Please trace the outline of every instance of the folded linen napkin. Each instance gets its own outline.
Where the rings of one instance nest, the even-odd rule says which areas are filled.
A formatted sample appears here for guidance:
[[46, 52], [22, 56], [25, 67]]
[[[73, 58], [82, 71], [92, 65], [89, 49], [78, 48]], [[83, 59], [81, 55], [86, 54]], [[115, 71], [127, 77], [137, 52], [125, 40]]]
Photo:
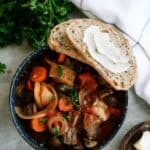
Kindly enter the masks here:
[[138, 69], [137, 70], [137, 80], [135, 84], [135, 91], [137, 95], [143, 99], [149, 104], [150, 104], [150, 1], [148, 0], [121, 0], [123, 1], [117, 0], [73, 0], [71, 1], [84, 12], [88, 17], [95, 18], [95, 17], [101, 19], [106, 22], [114, 25], [122, 32], [126, 35], [129, 40], [131, 44], [131, 46], [135, 56], [136, 56]]

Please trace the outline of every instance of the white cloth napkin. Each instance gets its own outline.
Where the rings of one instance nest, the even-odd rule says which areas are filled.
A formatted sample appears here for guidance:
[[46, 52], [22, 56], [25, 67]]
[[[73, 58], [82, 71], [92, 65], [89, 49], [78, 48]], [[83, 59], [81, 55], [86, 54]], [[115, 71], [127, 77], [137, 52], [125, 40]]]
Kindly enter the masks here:
[[127, 36], [131, 44], [132, 49], [137, 60], [138, 69], [137, 70], [137, 80], [135, 84], [135, 91], [138, 96], [145, 100], [149, 105], [150, 103], [150, 0], [72, 0], [72, 2], [84, 12], [87, 16], [92, 17], [96, 17], [108, 23], [113, 24]]

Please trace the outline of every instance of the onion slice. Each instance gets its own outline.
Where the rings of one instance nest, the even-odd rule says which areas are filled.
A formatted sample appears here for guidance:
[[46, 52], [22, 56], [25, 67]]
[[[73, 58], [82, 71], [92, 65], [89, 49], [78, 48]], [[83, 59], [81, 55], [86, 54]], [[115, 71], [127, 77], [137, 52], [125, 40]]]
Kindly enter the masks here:
[[42, 105], [40, 96], [41, 86], [40, 82], [35, 82], [34, 89], [34, 96], [36, 103], [38, 107], [38, 108], [42, 108]]
[[42, 103], [44, 106], [47, 105], [50, 107], [48, 108], [55, 110], [55, 109], [57, 106], [58, 100], [58, 96], [56, 91], [54, 87], [50, 84], [42, 83], [43, 90], [44, 89], [46, 89], [40, 92], [42, 92], [41, 95], [41, 99]]
[[25, 114], [22, 107], [16, 106], [14, 108], [15, 111], [18, 116], [22, 119], [28, 120], [29, 119], [39, 118], [46, 117], [48, 113], [49, 110], [52, 109], [56, 109], [54, 108], [58, 105], [56, 104], [54, 104], [52, 100], [51, 103], [47, 104], [49, 105], [44, 109], [38, 112], [37, 111], [36, 106], [35, 108], [35, 104], [33, 104], [33, 111], [32, 109], [33, 114], [29, 115]]
[[51, 108], [54, 109], [56, 108], [58, 100], [58, 97], [56, 92], [53, 86], [49, 84], [43, 83], [35, 82], [34, 91], [34, 96], [36, 103], [38, 107], [39, 108], [41, 109], [48, 105], [49, 103], [51, 104]]
[[[49, 84], [42, 83], [42, 86], [45, 86], [43, 87], [47, 89], [43, 92], [45, 95], [47, 90], [51, 90], [53, 94], [53, 97], [49, 96], [51, 97], [48, 96], [49, 99], [50, 97], [49, 104], [48, 102], [46, 108], [45, 108], [42, 110], [38, 112], [37, 113], [37, 108], [36, 108], [34, 103], [33, 105], [33, 112], [32, 110], [33, 114], [31, 115], [27, 115], [23, 112], [23, 108], [19, 107], [20, 106], [15, 106], [14, 109], [17, 115], [22, 119], [30, 119], [39, 118], [47, 116], [48, 111], [51, 109], [55, 110], [56, 106], [57, 106], [58, 98], [57, 94], [54, 88], [54, 87]], [[36, 103], [36, 105], [40, 108], [44, 107], [43, 106], [41, 102], [40, 94], [41, 92], [41, 84], [39, 82], [35, 82], [34, 95]], [[46, 95], [45, 101], [47, 101], [48, 100]]]
[[63, 118], [60, 114], [59, 116], [56, 116], [49, 118], [47, 124], [50, 132], [53, 133], [53, 126], [55, 123], [56, 122], [60, 122], [61, 125], [59, 131], [59, 135], [62, 135], [67, 132], [68, 128], [68, 126], [67, 122], [64, 117]]
[[84, 105], [86, 102], [85, 97], [89, 92], [89, 90], [88, 90], [84, 88], [80, 90], [79, 95], [79, 101], [80, 105]]
[[41, 118], [46, 116], [47, 115], [47, 111], [43, 110], [39, 112], [34, 113], [31, 115], [25, 115], [22, 111], [21, 107], [15, 106], [14, 109], [17, 115], [22, 119], [26, 119], [27, 120], [28, 119]]

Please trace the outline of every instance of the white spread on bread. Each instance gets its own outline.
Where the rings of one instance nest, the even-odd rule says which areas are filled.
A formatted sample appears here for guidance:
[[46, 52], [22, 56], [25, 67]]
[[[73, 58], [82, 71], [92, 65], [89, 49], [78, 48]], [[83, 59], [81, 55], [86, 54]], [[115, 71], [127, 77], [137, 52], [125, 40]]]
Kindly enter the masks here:
[[99, 63], [105, 67], [105, 68], [114, 73], [120, 73], [129, 69], [130, 66], [128, 57], [122, 52], [121, 48], [115, 45], [111, 39], [108, 33], [101, 31], [100, 30], [98, 26], [97, 26], [91, 25], [93, 26], [89, 26], [84, 32], [84, 36], [83, 41], [87, 45], [89, 54]]
[[134, 145], [134, 146], [136, 149], [137, 150], [150, 150], [150, 131], [144, 131], [142, 136]]

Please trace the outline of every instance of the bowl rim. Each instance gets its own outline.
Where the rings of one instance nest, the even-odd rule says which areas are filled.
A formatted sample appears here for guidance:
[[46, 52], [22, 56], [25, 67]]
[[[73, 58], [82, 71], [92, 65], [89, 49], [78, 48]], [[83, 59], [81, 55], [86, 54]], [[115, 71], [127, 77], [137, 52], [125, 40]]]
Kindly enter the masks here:
[[[23, 68], [32, 57], [35, 56], [41, 52], [41, 51], [51, 49], [47, 46], [45, 46], [40, 48], [39, 48], [28, 53], [26, 57], [24, 57], [23, 61], [19, 64], [12, 78], [9, 91], [9, 108], [11, 119], [17, 131], [20, 135], [25, 141], [27, 143], [33, 148], [36, 149], [41, 149], [43, 150], [43, 144], [37, 145], [27, 138], [29, 138], [29, 136], [24, 134], [23, 130], [19, 124], [19, 123], [16, 118], [16, 115], [14, 110], [14, 106], [12, 100], [13, 90], [16, 80], [17, 82], [17, 77], [18, 77], [20, 73]], [[114, 137], [115, 139], [115, 137], [121, 128], [121, 127], [123, 124], [126, 117], [126, 115], [128, 108], [128, 91], [123, 91], [125, 92], [124, 99], [125, 97], [125, 102], [124, 107], [123, 114], [120, 119], [120, 122], [113, 131], [110, 137], [100, 145], [97, 146], [98, 149], [104, 148], [107, 144], [111, 142]]]

